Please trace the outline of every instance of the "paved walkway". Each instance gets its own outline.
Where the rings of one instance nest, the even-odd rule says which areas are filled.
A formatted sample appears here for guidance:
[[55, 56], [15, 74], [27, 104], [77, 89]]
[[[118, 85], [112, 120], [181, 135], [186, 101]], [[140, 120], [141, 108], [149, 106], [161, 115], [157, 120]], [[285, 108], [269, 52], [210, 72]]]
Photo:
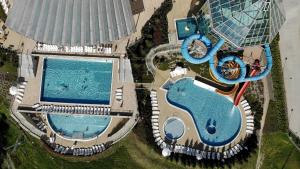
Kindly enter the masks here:
[[284, 77], [285, 86], [287, 101], [288, 114], [289, 124], [290, 129], [297, 135], [300, 137], [300, 103], [299, 105], [300, 97], [300, 90], [298, 90], [300, 81], [300, 57], [299, 53], [300, 45], [300, 16], [299, 18], [300, 10], [300, 0], [284, 0], [284, 6], [286, 13], [287, 20], [285, 24], [282, 28], [280, 32], [280, 46], [282, 62]]

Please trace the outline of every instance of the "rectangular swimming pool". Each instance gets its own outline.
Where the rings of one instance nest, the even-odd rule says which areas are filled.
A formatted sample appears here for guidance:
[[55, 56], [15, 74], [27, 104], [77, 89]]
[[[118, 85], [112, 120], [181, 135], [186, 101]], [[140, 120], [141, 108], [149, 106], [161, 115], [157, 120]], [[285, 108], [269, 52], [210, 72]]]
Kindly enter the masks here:
[[44, 61], [42, 82], [41, 93], [40, 101], [53, 102], [73, 103], [90, 104], [110, 104], [110, 100], [112, 79], [112, 70], [113, 62], [109, 60], [107, 61], [95, 61], [79, 60], [59, 59], [45, 58]]
[[176, 25], [178, 40], [183, 40], [192, 35], [196, 34], [198, 29], [197, 27], [197, 23], [195, 19], [193, 18], [188, 18], [184, 19], [176, 20]]

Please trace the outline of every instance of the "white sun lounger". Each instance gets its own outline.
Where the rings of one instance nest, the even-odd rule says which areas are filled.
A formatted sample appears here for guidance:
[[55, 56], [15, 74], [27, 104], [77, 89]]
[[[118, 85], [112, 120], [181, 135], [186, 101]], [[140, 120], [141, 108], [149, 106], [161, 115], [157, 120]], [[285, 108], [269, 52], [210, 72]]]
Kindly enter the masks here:
[[151, 104], [157, 104], [159, 102], [157, 101], [151, 101]]
[[239, 148], [235, 145], [233, 148], [234, 148], [236, 152], [240, 152]]
[[159, 130], [153, 130], [153, 134], [159, 133]]
[[157, 94], [150, 94], [150, 97], [157, 97]]
[[247, 116], [246, 119], [249, 120], [253, 120], [255, 118], [252, 116]]
[[242, 100], [241, 103], [242, 105], [248, 102], [246, 101], [248, 100]]
[[239, 144], [237, 144], [237, 147], [241, 150], [243, 150], [243, 147]]
[[246, 112], [245, 110], [245, 113], [247, 116], [252, 114], [251, 110], [247, 110]]
[[235, 154], [232, 149], [229, 149], [229, 152], [231, 156], [234, 156]]
[[122, 100], [122, 96], [116, 96], [116, 100], [120, 100], [118, 101]]
[[116, 93], [116, 96], [122, 96], [124, 94], [122, 93]]
[[162, 142], [162, 144], [160, 146], [161, 149], [167, 148], [166, 147], [167, 144], [165, 142]]
[[157, 142], [163, 139], [160, 138], [162, 137], [157, 137], [156, 139], [155, 137], [155, 142]]
[[248, 130], [247, 128], [246, 133], [249, 134], [253, 134], [253, 130]]
[[254, 123], [254, 120], [252, 119], [247, 119], [247, 121], [245, 122], [250, 123]]
[[238, 153], [233, 146], [231, 149], [235, 155]]
[[36, 109], [37, 108], [41, 106], [39, 105], [41, 104], [37, 103], [33, 105], [32, 108]]
[[245, 112], [246, 111], [251, 109], [251, 107], [249, 106], [245, 106], [247, 107], [244, 107]]
[[161, 136], [159, 135], [161, 134], [157, 133], [153, 135], [155, 139], [156, 138]]
[[153, 112], [154, 111], [158, 111], [159, 110], [158, 107], [152, 107]]
[[152, 111], [152, 114], [155, 115], [159, 115], [160, 112], [158, 111]]
[[154, 123], [159, 122], [158, 119], [151, 119], [151, 122]]
[[21, 100], [23, 99], [24, 98], [19, 95], [16, 95], [16, 98], [20, 100]]
[[227, 151], [224, 151], [223, 154], [223, 158], [227, 159], [228, 158]]
[[242, 108], [243, 106], [244, 108], [250, 105], [249, 104], [247, 101], [246, 103], [242, 104]]
[[101, 146], [103, 151], [106, 149], [105, 145], [103, 143], [99, 146]]
[[151, 100], [153, 101], [157, 101], [157, 98], [156, 97], [152, 97]]
[[159, 123], [152, 123], [153, 126], [159, 126]]
[[158, 107], [158, 104], [152, 104], [152, 107]]
[[160, 117], [157, 115], [152, 115], [151, 118], [154, 119], [158, 119]]
[[153, 131], [154, 129], [157, 130], [160, 128], [157, 126], [152, 126]]
[[123, 92], [123, 90], [121, 89], [116, 89], [116, 92]]
[[157, 143], [158, 147], [159, 146], [163, 143], [163, 140], [159, 140]]
[[254, 127], [254, 123], [247, 123], [247, 127], [248, 126]]
[[19, 89], [25, 89], [25, 85], [19, 85]]
[[246, 129], [250, 130], [254, 130], [254, 127], [250, 126], [247, 126]]
[[151, 92], [150, 90], [150, 93], [156, 95], [157, 93], [157, 92], [152, 90]]

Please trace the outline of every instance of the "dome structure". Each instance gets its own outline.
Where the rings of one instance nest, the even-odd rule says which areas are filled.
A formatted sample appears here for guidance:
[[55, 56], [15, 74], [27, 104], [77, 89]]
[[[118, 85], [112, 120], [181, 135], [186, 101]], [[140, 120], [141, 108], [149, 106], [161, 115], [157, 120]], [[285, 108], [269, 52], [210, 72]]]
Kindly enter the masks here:
[[75, 46], [96, 45], [102, 43], [107, 43], [127, 36], [134, 32], [135, 30], [133, 17], [129, 0], [13, 0], [12, 8], [9, 11], [5, 25], [14, 31], [39, 42], [56, 45], [67, 46]]
[[217, 0], [208, 0], [209, 9], [210, 13], [212, 31], [220, 37], [224, 38], [231, 44], [236, 47], [241, 47], [259, 45], [271, 42], [279, 31], [285, 20], [284, 9], [283, 11], [282, 0]]

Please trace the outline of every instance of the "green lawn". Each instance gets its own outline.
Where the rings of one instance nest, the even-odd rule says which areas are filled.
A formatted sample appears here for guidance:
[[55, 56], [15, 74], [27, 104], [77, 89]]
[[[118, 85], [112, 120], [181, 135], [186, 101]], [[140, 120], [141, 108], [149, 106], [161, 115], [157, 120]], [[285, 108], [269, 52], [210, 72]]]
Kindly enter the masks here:
[[1, 67], [0, 68], [0, 72], [5, 72], [16, 73], [17, 71], [17, 70], [13, 65], [12, 63], [7, 63]]
[[272, 70], [272, 77], [274, 92], [275, 99], [270, 101], [263, 132], [262, 144], [261, 149], [261, 153], [263, 161], [261, 168], [264, 169], [296, 169], [300, 168], [300, 152], [291, 142], [289, 138], [287, 133], [288, 129], [288, 121], [286, 113], [285, 95], [282, 69], [281, 65], [280, 52], [278, 43], [279, 41], [279, 35], [273, 41], [271, 45], [271, 49], [273, 56], [274, 63]]
[[296, 169], [300, 167], [300, 153], [290, 141], [287, 134], [286, 133], [278, 132], [274, 132], [269, 134], [265, 134], [263, 137], [262, 148], [263, 162], [262, 169]]
[[[196, 168], [194, 169], [209, 168], [222, 168], [220, 167], [216, 167], [214, 163], [199, 163], [195, 166], [187, 163], [183, 164], [180, 160], [179, 161], [163, 158], [153, 145], [154, 144], [148, 144], [144, 142], [145, 140], [133, 132], [123, 140], [105, 152], [96, 156], [87, 158], [61, 157], [47, 150], [43, 143], [36, 139], [26, 134], [22, 140], [23, 144], [18, 148], [16, 152], [12, 153], [11, 156], [17, 169], [32, 169], [30, 168], [45, 169], [61, 168], [72, 169], [135, 169], [158, 169], [162, 168], [171, 169], [189, 169]], [[242, 163], [235, 162], [235, 164], [230, 166], [224, 166], [224, 168], [242, 169], [247, 168], [251, 169], [255, 167], [256, 159], [256, 154], [253, 154], [251, 157]], [[19, 135], [24, 133], [11, 123], [8, 137], [10, 137], [10, 144], [13, 144]]]
[[1, 5], [0, 12], [0, 19], [5, 22], [7, 17], [7, 16], [4, 11]]

